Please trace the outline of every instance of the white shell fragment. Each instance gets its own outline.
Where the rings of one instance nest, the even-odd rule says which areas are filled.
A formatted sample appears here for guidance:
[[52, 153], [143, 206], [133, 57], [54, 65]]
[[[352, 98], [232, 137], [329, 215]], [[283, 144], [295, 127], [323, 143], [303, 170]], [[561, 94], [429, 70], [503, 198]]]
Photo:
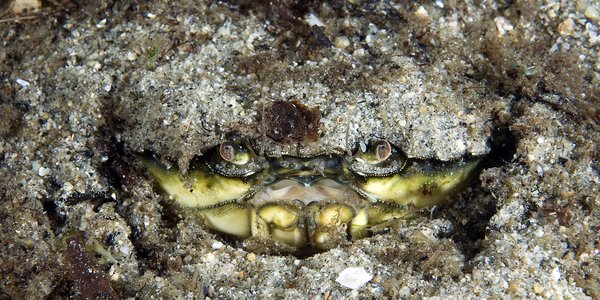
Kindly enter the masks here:
[[20, 85], [23, 88], [25, 88], [29, 86], [31, 84], [25, 80], [18, 78], [17, 80], [16, 78], [16, 83]]
[[373, 275], [369, 273], [362, 267], [349, 267], [340, 272], [336, 280], [340, 284], [345, 287], [351, 289], [358, 289], [368, 282], [373, 278]]

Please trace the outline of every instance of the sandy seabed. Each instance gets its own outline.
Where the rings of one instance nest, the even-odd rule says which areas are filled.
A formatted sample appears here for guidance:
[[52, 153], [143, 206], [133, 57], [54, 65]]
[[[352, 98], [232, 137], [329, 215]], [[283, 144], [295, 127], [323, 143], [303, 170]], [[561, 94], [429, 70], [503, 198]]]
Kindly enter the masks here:
[[[0, 23], [0, 222], [0, 298], [15, 299], [66, 298], [209, 299], [474, 298], [600, 298], [599, 125], [600, 47], [598, 3], [593, 1], [440, 1], [413, 3], [398, 1], [279, 1], [191, 1], [104, 1], [48, 1], [32, 19]], [[181, 209], [156, 189], [134, 154], [146, 152], [187, 172], [192, 159], [233, 136], [255, 141], [266, 154], [308, 156], [325, 153], [345, 154], [364, 141], [383, 138], [400, 147], [410, 158], [449, 160], [480, 156], [485, 162], [479, 176], [466, 191], [414, 220], [387, 224], [371, 236], [309, 257], [251, 251], [243, 244], [206, 231], [193, 211]], [[281, 142], [265, 137], [263, 111], [271, 102], [292, 100], [320, 111], [317, 141]], [[355, 290], [335, 281], [349, 267], [361, 268], [373, 278]]]

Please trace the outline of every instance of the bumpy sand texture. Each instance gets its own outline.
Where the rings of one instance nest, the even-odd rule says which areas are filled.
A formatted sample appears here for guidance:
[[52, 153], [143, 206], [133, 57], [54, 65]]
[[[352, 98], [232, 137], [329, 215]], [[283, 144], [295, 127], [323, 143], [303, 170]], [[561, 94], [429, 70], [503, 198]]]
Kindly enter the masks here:
[[[598, 152], [600, 76], [597, 2], [581, 1], [564, 3], [436, 1], [420, 4], [362, 1], [305, 4], [283, 1], [268, 1], [155, 3], [56, 1], [31, 20], [1, 23], [0, 72], [0, 207], [0, 298], [64, 298], [85, 295], [81, 288], [106, 289], [104, 296], [126, 298], [348, 298], [495, 297], [600, 298], [600, 204]], [[450, 160], [468, 156], [488, 157], [477, 182], [454, 200], [413, 221], [383, 226], [379, 234], [308, 258], [259, 254], [243, 250], [240, 244], [205, 231], [194, 212], [180, 209], [158, 192], [133, 155], [138, 152], [151, 153], [164, 162], [176, 164], [185, 172], [192, 158], [230, 138], [247, 138], [267, 154], [307, 156], [322, 153], [347, 153], [361, 143], [383, 138], [402, 148], [409, 157]], [[268, 138], [269, 109], [276, 101], [293, 101], [320, 112], [316, 139], [301, 134], [282, 143]], [[355, 291], [336, 282], [341, 271], [356, 267], [374, 277]], [[76, 236], [97, 261], [76, 261], [65, 243]], [[82, 264], [106, 272], [95, 281], [79, 279]]]

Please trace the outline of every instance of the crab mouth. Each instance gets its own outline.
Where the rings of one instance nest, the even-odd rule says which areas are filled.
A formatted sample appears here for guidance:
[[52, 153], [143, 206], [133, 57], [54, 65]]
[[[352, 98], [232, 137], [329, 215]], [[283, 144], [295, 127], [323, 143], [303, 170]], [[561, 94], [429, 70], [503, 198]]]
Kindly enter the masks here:
[[351, 156], [325, 155], [309, 158], [300, 158], [288, 156], [276, 157], [266, 157], [255, 154], [250, 147], [226, 143], [201, 158], [188, 174], [182, 176], [177, 169], [167, 169], [155, 160], [143, 157], [142, 161], [163, 191], [180, 206], [194, 209], [209, 229], [245, 240], [257, 240], [270, 241], [292, 249], [310, 248], [328, 249], [368, 235], [372, 227], [395, 219], [406, 219], [412, 217], [419, 209], [437, 204], [462, 188], [476, 168], [478, 160], [465, 160], [447, 163], [428, 160], [409, 160], [395, 147], [387, 143], [376, 143], [369, 149], [364, 149]]
[[367, 208], [370, 203], [348, 186], [334, 180], [325, 178], [318, 178], [308, 182], [304, 182], [305, 177], [298, 179], [282, 179], [262, 188], [243, 203], [233, 203], [211, 209], [200, 210], [208, 227], [220, 232], [224, 232], [244, 239], [249, 237], [264, 238], [272, 238], [293, 247], [313, 246], [319, 248], [330, 248], [344, 241], [358, 238], [363, 232], [367, 223]]

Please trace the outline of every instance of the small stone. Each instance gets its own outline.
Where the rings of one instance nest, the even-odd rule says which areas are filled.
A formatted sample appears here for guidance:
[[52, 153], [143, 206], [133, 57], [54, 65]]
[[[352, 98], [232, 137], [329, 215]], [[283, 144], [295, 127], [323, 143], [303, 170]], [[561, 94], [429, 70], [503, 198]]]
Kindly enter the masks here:
[[104, 28], [106, 26], [107, 20], [105, 19], [103, 19], [99, 21], [96, 25], [97, 28]]
[[314, 26], [324, 27], [325, 25], [315, 14], [311, 13], [310, 13], [306, 19], [306, 21], [311, 27]]
[[461, 152], [461, 153], [465, 151], [466, 150], [466, 146], [462, 140], [456, 140], [455, 145], [456, 151]]
[[360, 49], [356, 49], [353, 53], [353, 56], [357, 57], [361, 57], [365, 55], [365, 50], [361, 48]]
[[340, 36], [335, 38], [334, 43], [336, 47], [342, 49], [346, 49], [350, 44], [350, 40], [345, 36]]
[[129, 246], [123, 245], [125, 246], [120, 246], [119, 249], [121, 253], [125, 256], [128, 256], [131, 252], [131, 250]]
[[430, 23], [431, 22], [431, 18], [428, 13], [428, 11], [422, 6], [420, 6], [414, 14], [416, 22], [421, 25], [426, 25]]
[[74, 187], [73, 186], [70, 182], [65, 182], [63, 185], [63, 190], [68, 193], [72, 191]]
[[540, 295], [543, 293], [543, 289], [544, 289], [543, 287], [536, 283], [534, 283], [533, 288], [535, 294]]
[[561, 277], [561, 273], [559, 268], [557, 267], [553, 269], [551, 273], [551, 276], [555, 283], [559, 281]]
[[256, 254], [251, 252], [252, 253], [248, 253], [246, 257], [247, 260], [251, 262], [255, 262], [256, 260]]
[[217, 250], [222, 248], [223, 247], [223, 243], [219, 241], [215, 241], [217, 242], [212, 243], [211, 247], [213, 248], [211, 249]]
[[502, 36], [511, 31], [515, 28], [513, 26], [506, 18], [502, 17], [497, 17], [494, 19], [494, 23], [495, 21], [498, 32], [498, 36]]
[[193, 49], [192, 44], [190, 43], [185, 43], [183, 44], [178, 46], [177, 48], [180, 53], [188, 53], [192, 51]]
[[538, 136], [536, 140], [538, 144], [544, 144], [546, 140], [544, 136]]
[[543, 227], [542, 229], [541, 227], [537, 229], [534, 233], [536, 237], [541, 238], [543, 237], [545, 233], [543, 229]]
[[477, 120], [475, 115], [471, 114], [468, 114], [464, 116], [464, 122], [467, 124], [472, 124], [476, 122], [476, 120]]
[[340, 272], [336, 280], [338, 283], [347, 288], [355, 290], [360, 288], [363, 286], [373, 278], [373, 275], [368, 273], [363, 267], [349, 267]]
[[42, 1], [40, 0], [20, 0], [18, 1], [13, 1], [11, 4], [11, 9], [14, 14], [22, 14], [39, 12], [41, 9], [42, 5]]
[[575, 24], [573, 20], [569, 18], [568, 18], [559, 25], [558, 30], [559, 34], [563, 35], [564, 36], [572, 36], [574, 32], [575, 28]]
[[411, 291], [409, 287], [401, 287], [398, 292], [398, 296], [399, 296], [404, 299], [407, 298], [409, 298], [411, 295]]
[[205, 262], [209, 264], [213, 264], [216, 263], [217, 259], [215, 255], [211, 252], [207, 254], [203, 257], [203, 258]]
[[51, 169], [43, 167], [40, 167], [38, 170], [38, 175], [42, 177], [49, 175], [51, 173]]
[[134, 53], [130, 51], [129, 50], [126, 54], [126, 59], [129, 61], [135, 61], [137, 59], [137, 55]]
[[600, 20], [600, 12], [594, 7], [590, 5], [590, 6], [587, 7], [584, 13], [585, 17], [591, 21], [598, 23]]

